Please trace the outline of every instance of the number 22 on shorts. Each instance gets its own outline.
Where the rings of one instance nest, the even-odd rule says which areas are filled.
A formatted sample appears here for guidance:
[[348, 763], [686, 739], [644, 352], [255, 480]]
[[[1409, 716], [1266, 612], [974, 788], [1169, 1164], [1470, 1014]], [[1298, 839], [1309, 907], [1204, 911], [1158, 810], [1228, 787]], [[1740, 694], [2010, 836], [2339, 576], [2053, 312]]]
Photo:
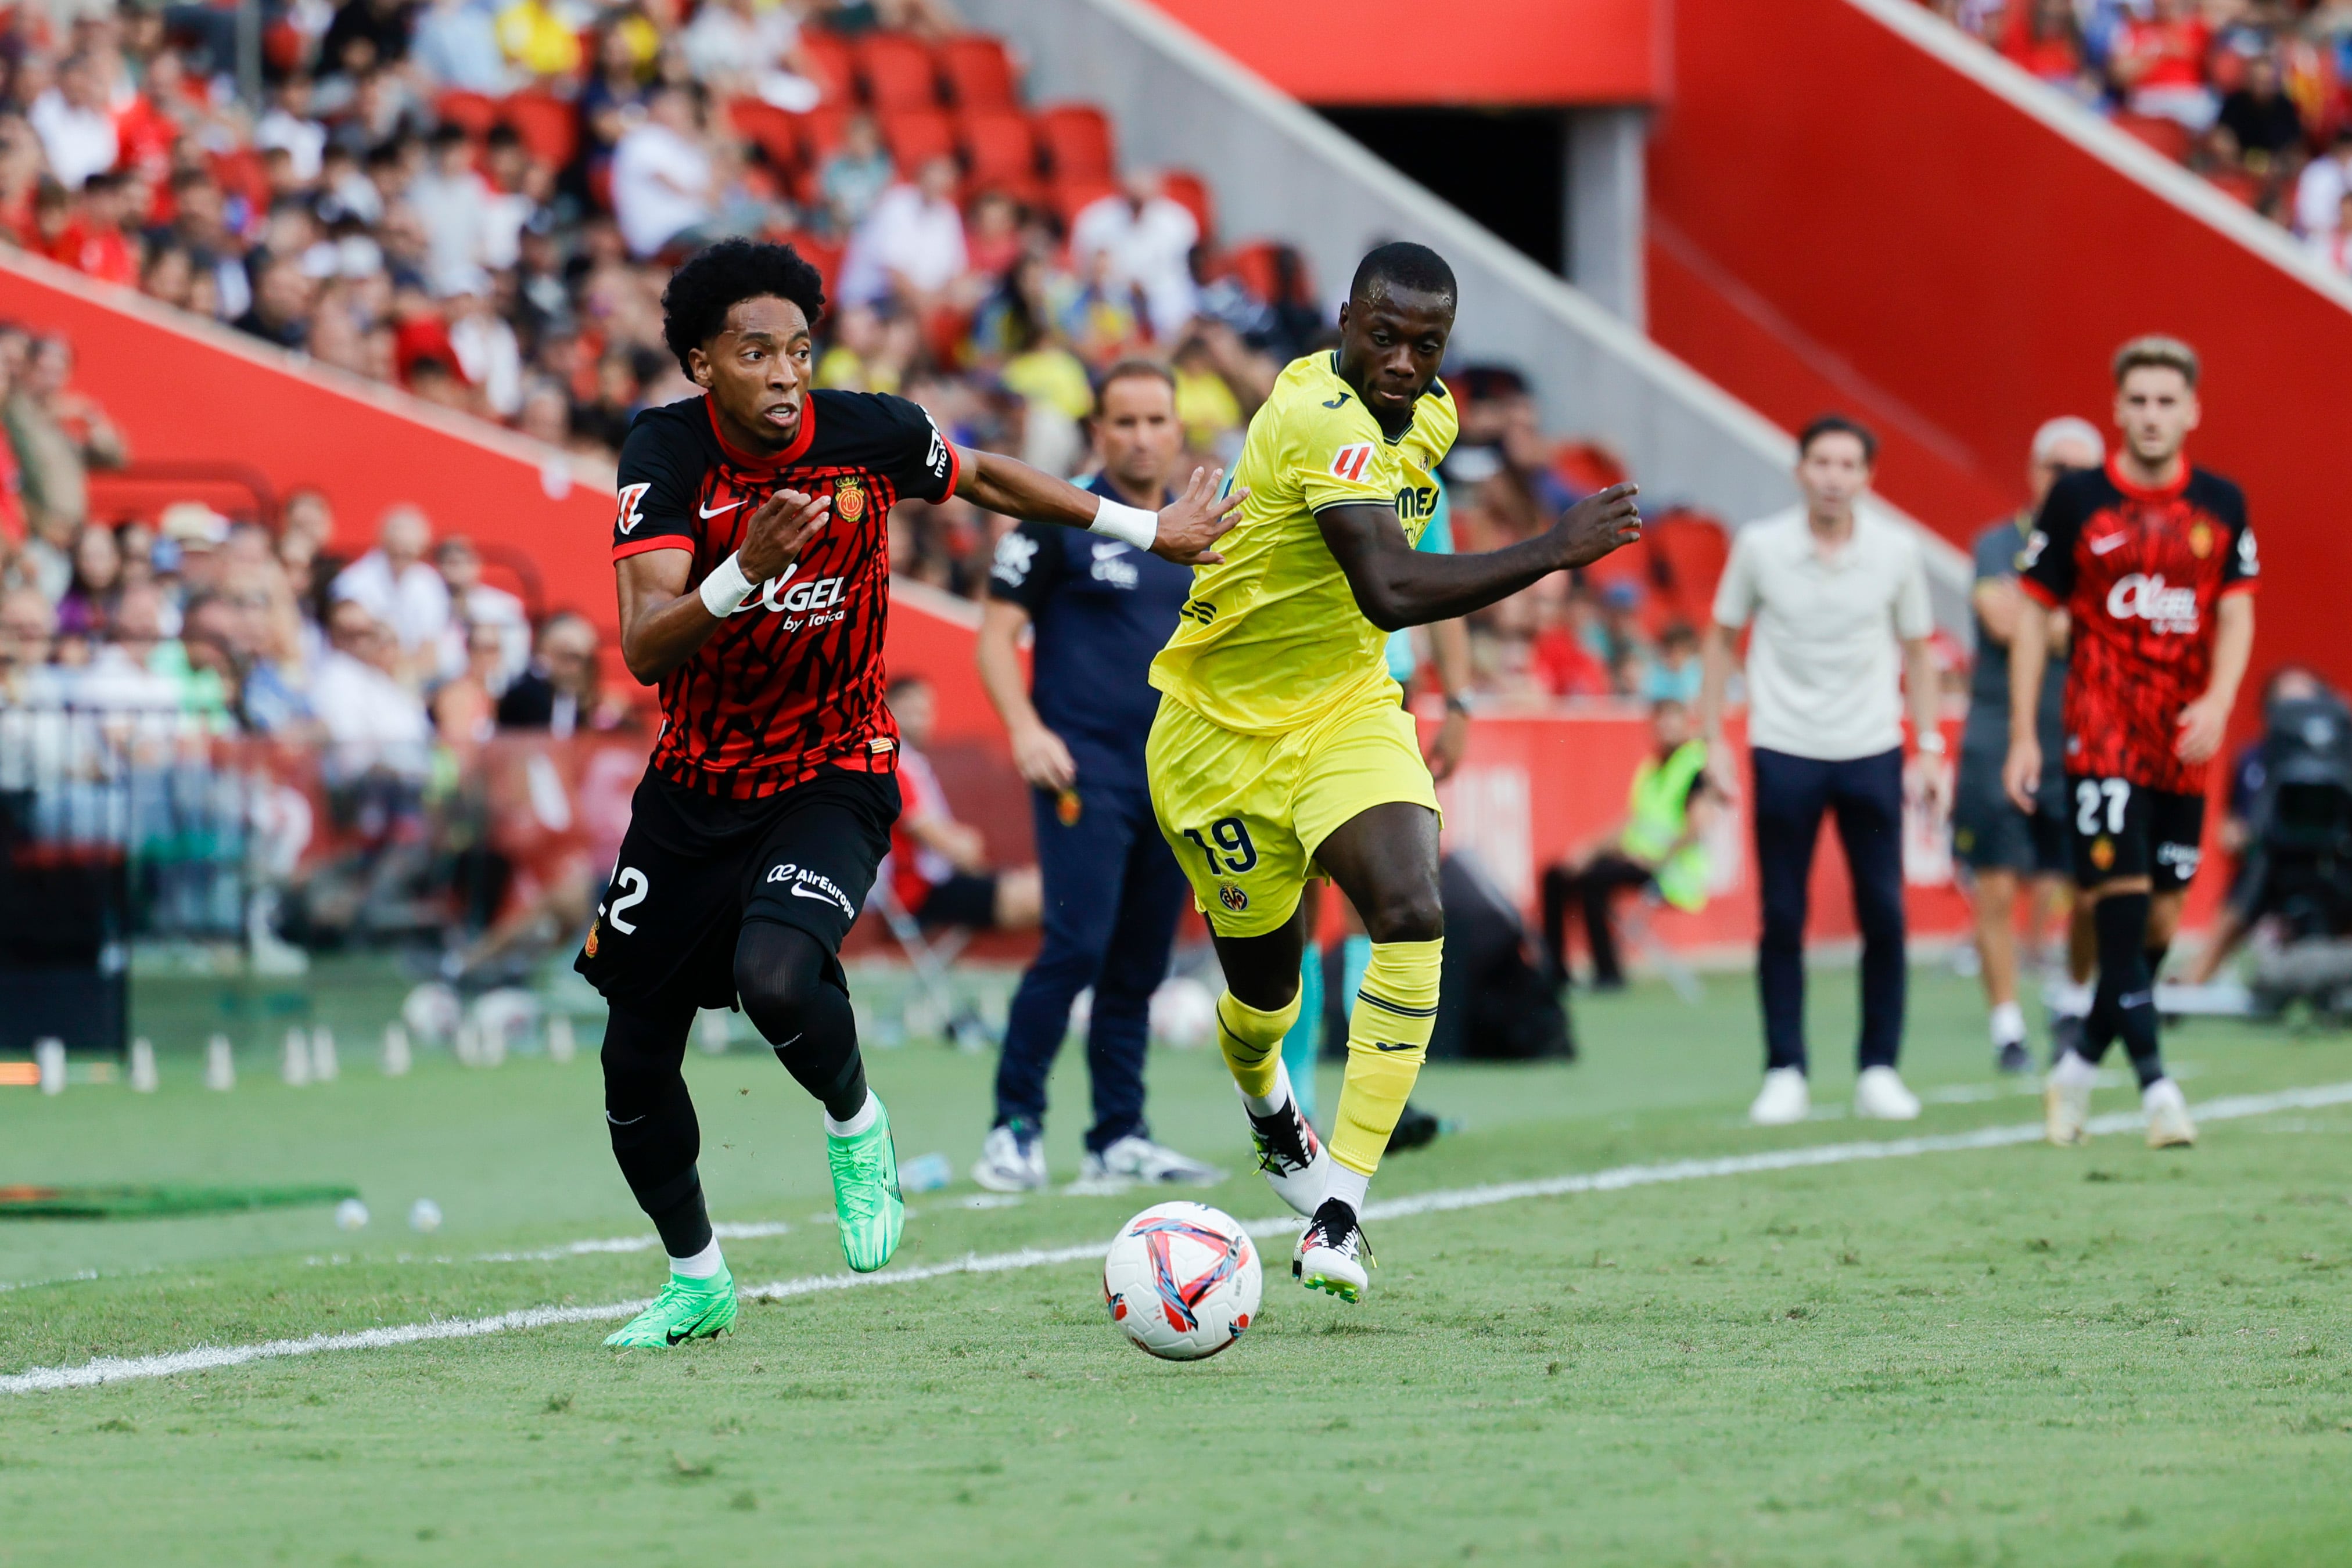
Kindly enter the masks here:
[[1199, 829], [1183, 829], [1183, 835], [1201, 851], [1210, 874], [1243, 875], [1256, 866], [1259, 857], [1244, 824], [1239, 818], [1228, 816], [1211, 823], [1206, 839]]

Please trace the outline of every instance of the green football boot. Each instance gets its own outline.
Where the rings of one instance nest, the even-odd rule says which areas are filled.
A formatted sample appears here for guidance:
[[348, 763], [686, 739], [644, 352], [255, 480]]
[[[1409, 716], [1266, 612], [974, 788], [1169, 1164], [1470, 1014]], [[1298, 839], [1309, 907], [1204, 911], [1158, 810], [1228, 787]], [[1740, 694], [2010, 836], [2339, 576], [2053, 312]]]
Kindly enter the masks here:
[[670, 1348], [693, 1338], [712, 1338], [731, 1329], [738, 1316], [738, 1296], [731, 1274], [723, 1269], [717, 1276], [705, 1280], [673, 1275], [658, 1297], [627, 1324], [604, 1341], [607, 1346], [628, 1348]]
[[874, 1123], [862, 1133], [844, 1137], [827, 1133], [827, 1149], [834, 1187], [839, 1239], [847, 1266], [858, 1273], [878, 1270], [889, 1262], [900, 1239], [904, 1212], [896, 1156], [887, 1112], [876, 1096]]

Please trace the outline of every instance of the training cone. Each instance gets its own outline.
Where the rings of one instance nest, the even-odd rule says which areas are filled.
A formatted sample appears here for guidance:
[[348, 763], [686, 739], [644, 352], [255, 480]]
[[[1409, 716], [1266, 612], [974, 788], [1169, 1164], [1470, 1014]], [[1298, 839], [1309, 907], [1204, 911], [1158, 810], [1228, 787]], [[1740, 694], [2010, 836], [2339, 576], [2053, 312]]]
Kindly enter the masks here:
[[395, 1021], [386, 1025], [383, 1033], [381, 1056], [382, 1073], [387, 1077], [403, 1077], [409, 1072], [413, 1063], [412, 1050], [407, 1031], [402, 1023]]
[[146, 1037], [138, 1037], [131, 1042], [128, 1075], [130, 1088], [135, 1092], [151, 1093], [157, 1090], [159, 1083], [155, 1057], [151, 1041]]
[[555, 1013], [549, 1018], [546, 1028], [546, 1048], [549, 1058], [556, 1063], [568, 1063], [574, 1060], [577, 1049], [574, 1029], [568, 1014]]
[[310, 1030], [310, 1076], [314, 1082], [334, 1082], [339, 1076], [339, 1060], [336, 1043], [331, 1029], [320, 1024]]
[[56, 1095], [62, 1092], [66, 1085], [66, 1055], [63, 1041], [54, 1037], [47, 1037], [36, 1041], [35, 1052], [39, 1076], [39, 1088], [45, 1095]]
[[208, 1040], [206, 1049], [205, 1083], [208, 1090], [226, 1092], [235, 1088], [236, 1077], [232, 1046], [226, 1034], [215, 1033]]
[[289, 1029], [285, 1040], [281, 1066], [281, 1077], [289, 1087], [305, 1087], [310, 1082], [310, 1059], [309, 1037], [306, 1031], [299, 1028]]

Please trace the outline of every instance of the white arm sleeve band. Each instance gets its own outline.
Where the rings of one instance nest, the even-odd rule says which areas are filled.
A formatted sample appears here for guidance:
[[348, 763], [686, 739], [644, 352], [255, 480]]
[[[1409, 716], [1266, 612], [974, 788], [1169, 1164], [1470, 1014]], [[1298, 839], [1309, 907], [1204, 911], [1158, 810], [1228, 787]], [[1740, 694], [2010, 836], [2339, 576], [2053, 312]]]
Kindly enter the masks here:
[[731, 554], [706, 577], [698, 590], [701, 601], [713, 616], [723, 620], [732, 615], [752, 591], [753, 587], [740, 567], [739, 555]]
[[1088, 526], [1089, 531], [1117, 538], [1135, 548], [1149, 550], [1156, 541], [1157, 528], [1156, 513], [1103, 498], [1092, 521]]

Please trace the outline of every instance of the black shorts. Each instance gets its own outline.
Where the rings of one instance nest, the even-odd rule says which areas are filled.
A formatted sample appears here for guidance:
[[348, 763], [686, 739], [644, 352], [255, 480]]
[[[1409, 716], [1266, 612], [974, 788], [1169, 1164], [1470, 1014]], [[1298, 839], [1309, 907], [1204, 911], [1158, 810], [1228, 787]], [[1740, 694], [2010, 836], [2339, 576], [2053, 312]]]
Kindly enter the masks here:
[[574, 967], [609, 1000], [656, 1011], [677, 1007], [732, 1008], [736, 1001], [732, 956], [744, 922], [761, 919], [803, 929], [820, 942], [829, 956], [826, 975], [837, 985], [844, 979], [835, 954], [866, 901], [901, 804], [895, 776], [831, 769], [769, 798], [747, 801], [725, 800], [687, 789], [649, 769], [633, 798], [632, 817], [595, 921]]
[[2068, 826], [2073, 841], [2074, 878], [2087, 889], [2115, 879], [2147, 876], [2157, 893], [2176, 892], [2188, 886], [2199, 868], [2205, 797], [2153, 789], [2118, 779], [2067, 774]]
[[1997, 755], [1963, 752], [1958, 772], [1952, 821], [1955, 856], [1975, 872], [2007, 870], [2024, 875], [2064, 875], [2072, 870], [2071, 844], [2063, 808], [2066, 798], [2061, 779], [2047, 779], [2034, 813], [2021, 812], [2006, 795], [2000, 778], [2002, 758]]
[[927, 928], [943, 926], [985, 929], [994, 926], [998, 874], [958, 872], [930, 888], [915, 915], [919, 925]]

